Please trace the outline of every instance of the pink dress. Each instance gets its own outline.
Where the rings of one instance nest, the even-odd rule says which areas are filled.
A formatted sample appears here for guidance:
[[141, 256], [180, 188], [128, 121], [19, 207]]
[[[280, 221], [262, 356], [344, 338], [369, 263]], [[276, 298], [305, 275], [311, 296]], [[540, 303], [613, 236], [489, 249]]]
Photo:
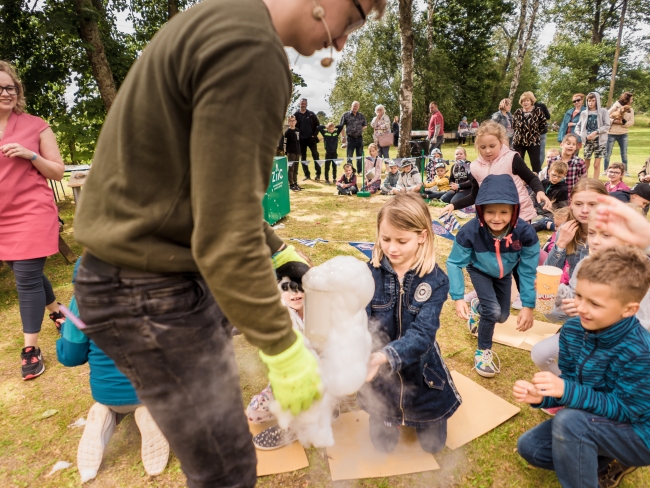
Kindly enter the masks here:
[[[58, 253], [58, 213], [51, 189], [48, 185], [46, 178], [35, 168], [31, 161], [16, 157], [8, 158], [0, 151], [0, 260], [9, 261], [39, 258]], [[10, 143], [18, 143], [27, 149], [40, 155], [40, 133], [50, 126], [41, 118], [22, 113], [18, 115], [12, 112], [3, 136], [0, 142], [0, 146]]]

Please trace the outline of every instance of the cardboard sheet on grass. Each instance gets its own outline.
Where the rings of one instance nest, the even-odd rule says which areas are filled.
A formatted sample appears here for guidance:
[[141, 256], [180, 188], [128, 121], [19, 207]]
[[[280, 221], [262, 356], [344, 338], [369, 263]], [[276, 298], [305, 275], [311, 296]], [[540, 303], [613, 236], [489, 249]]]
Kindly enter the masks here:
[[426, 453], [420, 446], [415, 430], [411, 428], [401, 428], [399, 443], [392, 453], [383, 453], [376, 450], [372, 444], [369, 434], [369, 415], [363, 411], [356, 411], [339, 415], [339, 419], [332, 425], [334, 434], [335, 445], [327, 448], [327, 452], [331, 476], [333, 481], [353, 479], [372, 478], [393, 476], [435, 470], [440, 468], [432, 454]]
[[545, 322], [535, 320], [533, 327], [524, 332], [517, 331], [517, 316], [510, 315], [506, 322], [501, 324], [497, 323], [494, 330], [493, 341], [505, 345], [531, 351], [533, 346], [539, 342], [557, 333], [562, 325]]
[[451, 371], [452, 380], [464, 401], [448, 421], [446, 447], [453, 450], [477, 438], [495, 428], [518, 413], [520, 409], [489, 391], [467, 377], [455, 371]]
[[[300, 443], [297, 441], [278, 449], [267, 451], [256, 449], [257, 461], [257, 476], [264, 476], [294, 471], [310, 466], [304, 449]], [[249, 423], [249, 429], [253, 436], [276, 424], [274, 421], [262, 424], [255, 424]]]

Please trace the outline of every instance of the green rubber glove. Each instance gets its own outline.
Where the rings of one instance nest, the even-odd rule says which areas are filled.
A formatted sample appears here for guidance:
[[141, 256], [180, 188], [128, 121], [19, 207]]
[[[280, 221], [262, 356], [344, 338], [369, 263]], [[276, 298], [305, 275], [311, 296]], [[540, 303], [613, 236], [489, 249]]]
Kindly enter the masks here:
[[268, 377], [271, 384], [274, 396], [284, 410], [289, 409], [295, 417], [300, 411], [309, 409], [313, 401], [321, 398], [321, 383], [320, 374], [316, 357], [304, 346], [304, 339], [301, 333], [296, 330], [297, 340], [287, 349], [276, 356], [269, 356], [260, 351], [260, 357], [269, 369]]

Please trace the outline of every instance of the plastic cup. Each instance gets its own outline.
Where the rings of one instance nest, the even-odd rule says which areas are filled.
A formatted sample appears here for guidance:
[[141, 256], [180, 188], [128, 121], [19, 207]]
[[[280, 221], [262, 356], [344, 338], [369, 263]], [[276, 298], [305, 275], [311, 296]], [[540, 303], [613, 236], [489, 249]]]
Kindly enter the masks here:
[[562, 269], [552, 266], [537, 266], [537, 273], [536, 287], [537, 293], [537, 302], [536, 309], [543, 314], [547, 314], [551, 312], [555, 303], [555, 297], [558, 291], [561, 277], [563, 272]]

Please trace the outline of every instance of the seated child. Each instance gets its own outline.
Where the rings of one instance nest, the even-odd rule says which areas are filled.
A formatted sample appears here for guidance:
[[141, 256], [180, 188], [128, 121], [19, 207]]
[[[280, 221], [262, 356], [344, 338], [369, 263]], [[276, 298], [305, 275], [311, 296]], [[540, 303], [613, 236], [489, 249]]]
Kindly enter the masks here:
[[586, 259], [577, 274], [575, 306], [579, 316], [570, 319], [564, 324], [559, 337], [559, 357], [560, 377], [548, 371], [536, 373], [531, 382], [520, 380], [512, 387], [515, 399], [538, 408], [565, 406], [555, 416], [522, 435], [518, 441], [517, 452], [533, 466], [555, 471], [560, 484], [565, 488], [599, 487], [599, 474], [604, 474], [608, 464], [617, 460], [622, 474], [631, 471], [629, 467], [650, 465], [650, 351], [650, 335], [634, 316], [639, 308], [639, 303], [650, 287], [650, 261], [640, 250], [627, 246], [611, 248]]
[[[57, 358], [62, 365], [70, 367], [88, 363], [90, 367], [90, 385], [92, 397], [95, 401], [88, 414], [84, 431], [78, 446], [77, 463], [82, 483], [96, 477], [105, 449], [113, 434], [117, 424], [128, 414], [134, 412], [135, 420], [142, 437], [141, 451], [143, 466], [148, 475], [153, 476], [161, 474], [167, 464], [169, 455], [169, 444], [151, 416], [147, 408], [141, 404], [129, 379], [118, 370], [114, 362], [67, 318], [61, 327], [61, 337], [56, 342]], [[69, 308], [75, 315], [79, 314], [76, 300], [73, 295]], [[81, 261], [79, 257], [73, 272], [73, 283]]]
[[377, 219], [377, 238], [369, 267], [375, 281], [375, 293], [366, 310], [373, 339], [373, 352], [370, 357], [368, 376], [357, 397], [361, 408], [369, 414], [370, 438], [374, 447], [381, 452], [392, 452], [398, 443], [400, 426], [415, 427], [421, 447], [427, 452], [434, 453], [443, 450], [447, 435], [447, 420], [462, 403], [436, 340], [436, 333], [440, 326], [440, 313], [450, 287], [447, 277], [435, 261], [434, 237], [429, 209], [419, 196], [414, 194], [401, 194], [386, 202], [379, 212]]
[[647, 158], [642, 169], [638, 174], [639, 182], [642, 183], [650, 183], [650, 157], [648, 158]]
[[412, 162], [412, 159], [402, 159], [400, 167], [400, 175], [398, 179], [398, 183], [392, 191], [395, 194], [409, 192], [419, 192], [422, 186], [422, 180], [419, 172]]
[[344, 164], [344, 173], [337, 182], [338, 195], [355, 195], [358, 191], [356, 174], [353, 173], [353, 169], [351, 163]]
[[386, 163], [388, 167], [388, 171], [383, 183], [381, 187], [381, 195], [391, 195], [397, 184], [399, 179], [399, 169], [398, 165], [394, 160], [390, 159], [385, 159]]
[[455, 160], [449, 175], [450, 190], [439, 199], [446, 203], [452, 203], [470, 194], [472, 185], [473, 177], [470, 170], [470, 163], [467, 159], [466, 150], [462, 147], [458, 147], [455, 151]]
[[546, 151], [546, 160], [547, 164], [540, 172], [538, 176], [540, 180], [543, 180], [548, 178], [548, 167], [550, 164], [550, 160], [560, 155], [560, 150], [556, 148], [552, 148]]
[[366, 157], [364, 168], [365, 174], [365, 189], [372, 194], [376, 193], [381, 188], [381, 161], [378, 155], [378, 146], [372, 142], [368, 148], [369, 152], [369, 156]]
[[449, 180], [446, 175], [446, 171], [447, 169], [445, 163], [440, 162], [435, 165], [435, 177], [424, 185], [426, 189], [422, 196], [426, 199], [439, 199], [451, 189], [450, 187]]
[[424, 174], [427, 182], [432, 181], [436, 177], [436, 173], [435, 168], [438, 163], [442, 163], [449, 164], [449, 162], [442, 159], [442, 153], [440, 149], [434, 148], [431, 153], [429, 161], [425, 167]]
[[331, 184], [329, 177], [330, 166], [332, 170], [332, 179], [336, 182], [337, 174], [337, 166], [335, 161], [338, 157], [337, 148], [338, 150], [338, 137], [344, 126], [342, 125], [335, 125], [330, 122], [325, 126], [321, 125], [316, 128], [323, 136], [325, 148], [325, 178], [326, 184]]
[[[566, 184], [563, 180], [567, 173], [568, 169], [568, 165], [562, 161], [557, 161], [549, 171], [549, 178], [542, 180], [542, 185], [546, 194], [553, 203], [553, 210], [568, 206], [569, 202], [568, 188]], [[533, 228], [538, 232], [542, 230], [548, 230], [555, 231], [555, 227], [553, 219], [553, 212], [544, 209], [533, 197], [533, 202], [537, 211], [538, 215], [542, 216], [543, 218], [532, 223]]]
[[646, 183], [638, 183], [630, 191], [623, 190], [612, 192], [611, 196], [626, 203], [633, 203], [643, 210], [644, 215], [647, 215], [650, 205], [650, 184]]
[[607, 176], [609, 181], [604, 184], [608, 192], [611, 193], [618, 191], [630, 191], [630, 189], [622, 180], [622, 178], [625, 173], [625, 166], [620, 162], [614, 162], [609, 165], [607, 172]]
[[561, 145], [562, 150], [559, 155], [548, 160], [548, 167], [549, 171], [555, 161], [563, 161], [567, 164], [569, 169], [565, 178], [565, 183], [567, 184], [569, 193], [570, 195], [574, 185], [583, 177], [587, 175], [587, 167], [583, 159], [578, 156], [579, 151], [578, 146], [578, 140], [575, 134], [569, 133], [564, 136]]
[[[478, 374], [485, 377], [493, 377], [501, 370], [494, 361], [496, 355], [492, 350], [492, 340], [495, 324], [505, 322], [510, 315], [512, 272], [517, 264], [520, 281], [520, 296], [523, 306], [518, 317], [518, 331], [524, 331], [532, 327], [536, 297], [535, 282], [540, 250], [538, 237], [533, 228], [519, 217], [519, 195], [511, 175], [488, 175], [483, 181], [476, 198], [477, 217], [464, 225], [459, 231], [446, 264], [451, 286], [450, 295], [456, 302], [456, 313], [461, 318], [467, 320], [470, 333], [478, 337], [478, 347], [474, 355], [474, 365]], [[478, 298], [472, 299], [469, 310], [464, 298], [465, 285], [462, 268], [467, 269]]]

